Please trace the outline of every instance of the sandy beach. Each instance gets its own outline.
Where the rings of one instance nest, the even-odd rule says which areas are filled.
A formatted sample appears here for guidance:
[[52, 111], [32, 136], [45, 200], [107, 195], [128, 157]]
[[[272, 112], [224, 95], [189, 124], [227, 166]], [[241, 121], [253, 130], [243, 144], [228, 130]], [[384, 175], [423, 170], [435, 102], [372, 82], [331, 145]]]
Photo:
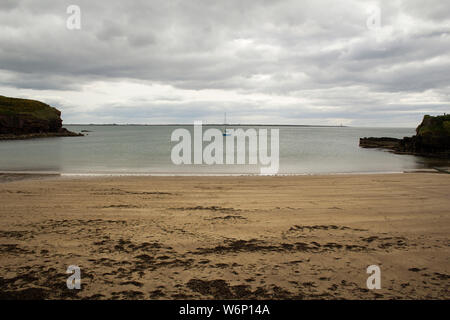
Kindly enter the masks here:
[[[398, 174], [336, 175], [269, 177], [144, 177], [49, 178], [27, 179], [3, 178], [0, 184], [0, 298], [85, 299], [344, 299], [450, 299], [450, 175], [442, 173], [408, 173]], [[70, 264], [81, 267], [81, 290], [69, 290], [66, 286], [66, 269]], [[381, 270], [381, 290], [368, 290], [366, 267], [377, 264]]]

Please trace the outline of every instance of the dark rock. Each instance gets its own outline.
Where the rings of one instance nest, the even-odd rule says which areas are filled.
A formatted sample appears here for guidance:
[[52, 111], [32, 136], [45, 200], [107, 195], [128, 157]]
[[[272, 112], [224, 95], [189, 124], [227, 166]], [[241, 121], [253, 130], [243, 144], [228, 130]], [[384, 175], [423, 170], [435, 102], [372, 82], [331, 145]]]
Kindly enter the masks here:
[[450, 158], [450, 115], [436, 116], [436, 117], [425, 115], [421, 124], [417, 127], [415, 136], [411, 137], [406, 137], [401, 140], [399, 146], [399, 151], [417, 154], [428, 155], [433, 155]]
[[55, 108], [38, 101], [25, 99], [12, 98], [0, 96], [0, 140], [9, 139], [24, 139], [38, 137], [65, 136], [78, 136], [83, 134], [73, 133], [62, 127], [61, 112]]
[[421, 156], [445, 158], [450, 158], [450, 115], [445, 114], [440, 116], [433, 116], [425, 115], [422, 122], [416, 129], [416, 135], [409, 137], [404, 137], [403, 139], [389, 138], [385, 137], [381, 138], [376, 138], [372, 137], [368, 138], [361, 138], [359, 143], [360, 147], [367, 148], [382, 148], [389, 149], [396, 153], [412, 154]]
[[400, 139], [385, 137], [378, 138], [374, 137], [370, 137], [368, 138], [360, 138], [359, 146], [365, 148], [384, 148], [391, 149], [395, 150], [399, 145], [401, 139]]

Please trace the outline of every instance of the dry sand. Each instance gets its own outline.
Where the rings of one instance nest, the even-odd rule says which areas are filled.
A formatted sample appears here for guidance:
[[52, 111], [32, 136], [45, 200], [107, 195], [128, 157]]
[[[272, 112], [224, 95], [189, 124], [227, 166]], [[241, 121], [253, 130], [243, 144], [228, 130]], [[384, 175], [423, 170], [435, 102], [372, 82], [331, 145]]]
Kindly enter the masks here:
[[[304, 176], [288, 177], [153, 177], [59, 178], [11, 181], [0, 184], [0, 298], [178, 299], [182, 298], [267, 299], [371, 299], [376, 298], [449, 299], [450, 276], [450, 178], [448, 174], [424, 173], [405, 174]], [[69, 290], [66, 286], [66, 269], [70, 264], [81, 267], [82, 290]], [[381, 267], [381, 290], [366, 290], [367, 267], [374, 264]]]

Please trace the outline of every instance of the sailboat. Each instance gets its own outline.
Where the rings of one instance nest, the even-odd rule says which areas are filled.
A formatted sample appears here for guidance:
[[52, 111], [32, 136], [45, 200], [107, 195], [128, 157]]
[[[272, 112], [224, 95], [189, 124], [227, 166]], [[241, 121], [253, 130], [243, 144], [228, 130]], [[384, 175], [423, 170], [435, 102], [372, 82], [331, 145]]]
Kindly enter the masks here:
[[226, 125], [226, 111], [224, 114], [224, 127], [222, 131], [223, 136], [231, 136], [231, 134], [227, 132]]

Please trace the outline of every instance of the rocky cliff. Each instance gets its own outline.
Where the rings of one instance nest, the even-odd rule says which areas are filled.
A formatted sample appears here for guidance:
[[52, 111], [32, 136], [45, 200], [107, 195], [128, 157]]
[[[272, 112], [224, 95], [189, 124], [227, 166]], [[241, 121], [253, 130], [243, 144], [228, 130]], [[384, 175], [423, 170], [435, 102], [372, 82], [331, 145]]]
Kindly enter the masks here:
[[359, 143], [360, 147], [369, 148], [384, 148], [389, 149], [397, 153], [415, 154], [416, 155], [445, 158], [450, 158], [450, 115], [445, 114], [440, 116], [433, 116], [425, 115], [422, 122], [416, 129], [416, 135], [409, 137], [404, 137], [403, 139], [389, 138], [376, 138], [372, 137], [368, 138], [361, 138]]
[[38, 101], [25, 99], [12, 98], [0, 96], [0, 139], [6, 139], [29, 138], [44, 136], [78, 136], [79, 134], [73, 133], [62, 127], [61, 112], [55, 108]]

